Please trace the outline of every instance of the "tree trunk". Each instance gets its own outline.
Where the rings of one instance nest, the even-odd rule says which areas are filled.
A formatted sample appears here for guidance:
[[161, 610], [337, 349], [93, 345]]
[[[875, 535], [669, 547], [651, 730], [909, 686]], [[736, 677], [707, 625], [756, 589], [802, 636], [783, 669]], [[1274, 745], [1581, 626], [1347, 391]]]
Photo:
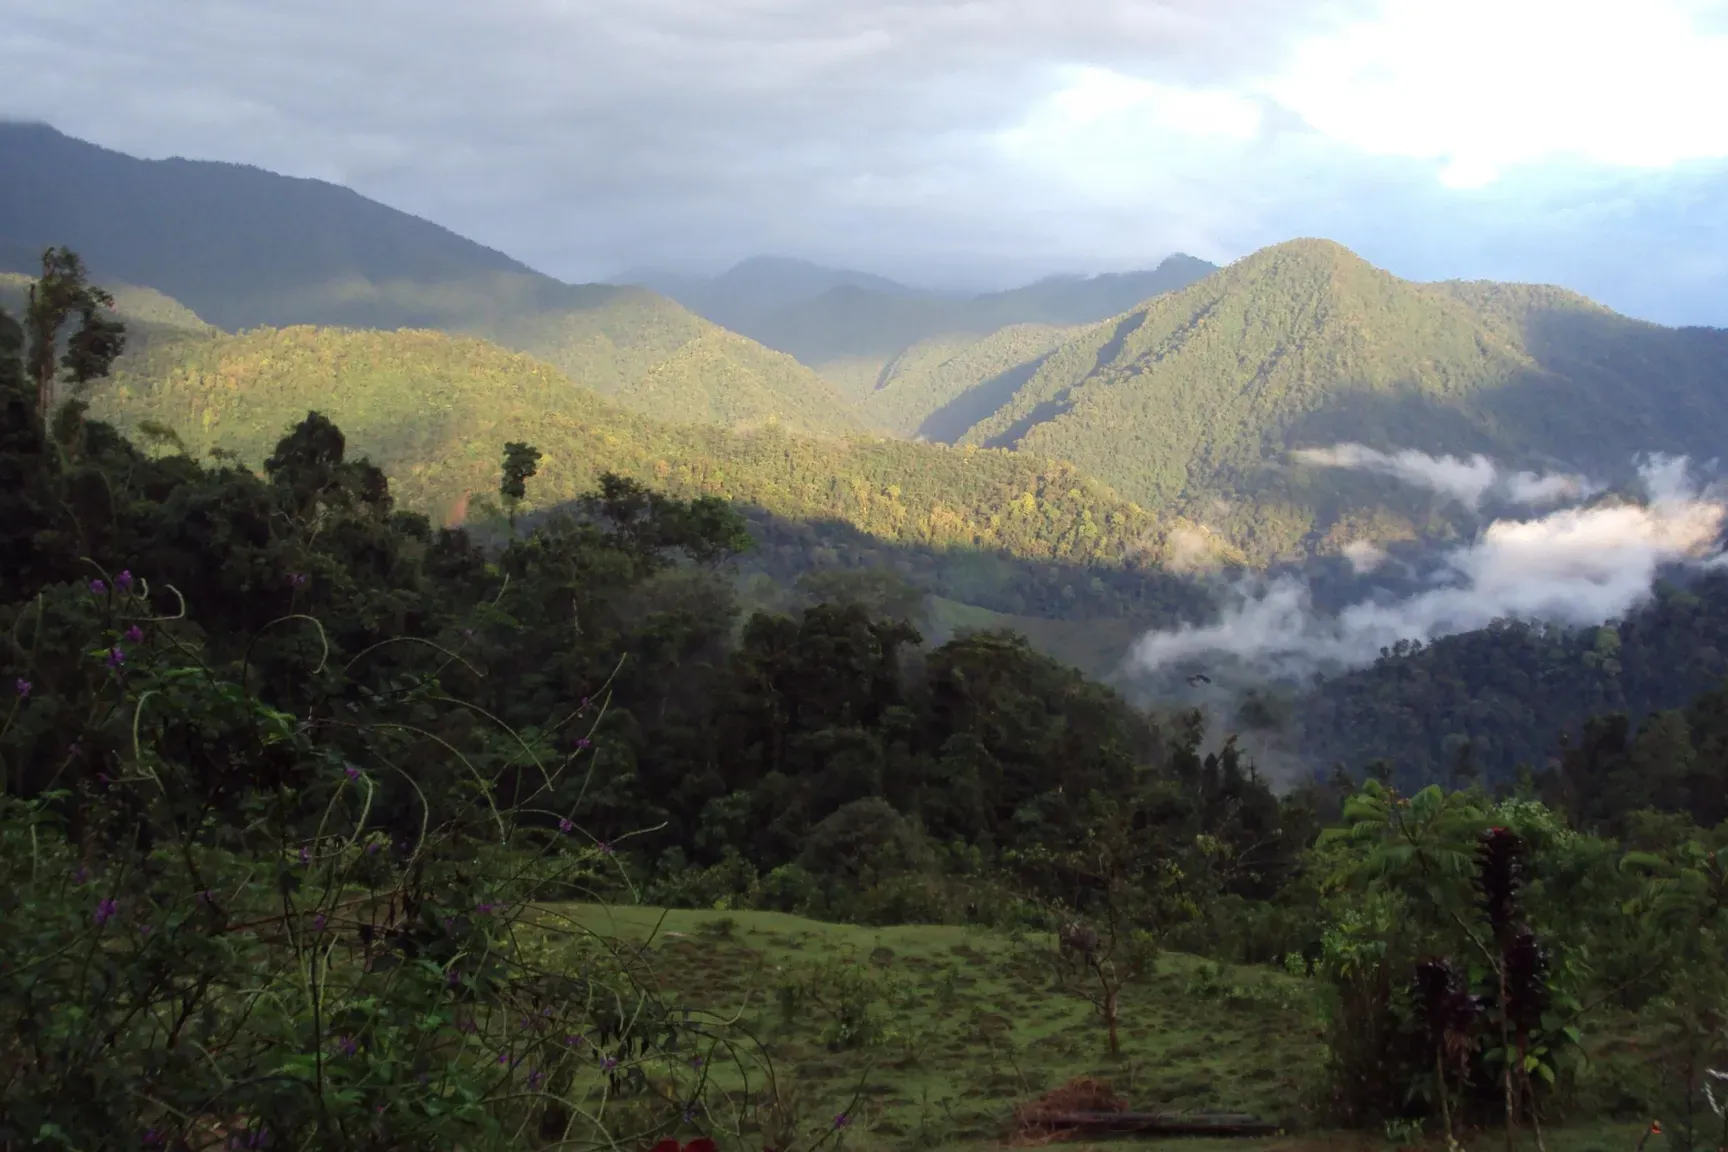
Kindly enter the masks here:
[[1119, 990], [1112, 984], [1106, 985], [1104, 1005], [1108, 1035], [1109, 1054], [1114, 1058], [1120, 1055], [1120, 1045], [1118, 1029], [1118, 1002]]
[[1503, 957], [1499, 958], [1495, 964], [1500, 996], [1500, 1030], [1502, 1042], [1503, 1066], [1503, 1086], [1505, 1113], [1505, 1152], [1513, 1152], [1516, 1121], [1516, 1098], [1514, 1086], [1513, 1053], [1508, 1017], [1509, 990]]
[[1435, 1044], [1435, 1071], [1437, 1079], [1437, 1088], [1443, 1124], [1443, 1129], [1449, 1151], [1454, 1146], [1454, 1138], [1445, 1071], [1445, 1049], [1443, 1041]]

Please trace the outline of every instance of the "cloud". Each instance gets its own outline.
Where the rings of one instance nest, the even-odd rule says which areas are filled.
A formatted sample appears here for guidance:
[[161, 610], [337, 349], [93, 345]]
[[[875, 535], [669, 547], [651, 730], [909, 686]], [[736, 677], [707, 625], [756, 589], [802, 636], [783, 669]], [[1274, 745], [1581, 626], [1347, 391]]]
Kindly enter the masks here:
[[1716, 110], [1728, 103], [1728, 36], [1699, 30], [1710, 6], [1678, 0], [1457, 0], [1441, 6], [1426, 0], [1390, 0], [1376, 19], [1303, 44], [1268, 90], [1327, 137], [1374, 155], [1411, 157], [1436, 162], [1442, 182], [1457, 189], [1489, 185], [1511, 167], [1563, 156], [1624, 168], [1667, 168], [1682, 161], [1728, 157], [1728, 125]]
[[1136, 644], [1129, 666], [1150, 673], [1192, 662], [1232, 658], [1271, 676], [1300, 676], [1322, 668], [1366, 665], [1400, 639], [1427, 640], [1483, 627], [1500, 618], [1513, 617], [1588, 626], [1622, 615], [1649, 597], [1658, 570], [1673, 563], [1721, 564], [1719, 543], [1728, 511], [1722, 492], [1696, 488], [1683, 458], [1652, 457], [1640, 466], [1644, 500], [1610, 501], [1564, 508], [1536, 518], [1495, 520], [1475, 541], [1448, 554], [1435, 586], [1400, 600], [1364, 600], [1331, 615], [1316, 610], [1308, 586], [1291, 577], [1237, 587], [1234, 601], [1215, 623], [1147, 634]]
[[1389, 559], [1386, 551], [1371, 541], [1359, 540], [1350, 542], [1343, 547], [1342, 554], [1350, 563], [1354, 572], [1359, 575], [1370, 573], [1380, 568]]
[[[1405, 275], [1472, 275], [1485, 262], [1519, 278], [1566, 279], [1624, 306], [1710, 316], [1712, 309], [1637, 279], [1661, 267], [1719, 304], [1728, 295], [1722, 199], [1728, 36], [1694, 0], [1214, 0], [500, 0], [301, 0], [6, 0], [0, 71], [32, 79], [0, 95], [0, 113], [46, 119], [67, 131], [137, 154], [229, 159], [338, 181], [572, 279], [653, 263], [718, 263], [766, 251], [863, 265], [898, 275], [1024, 278], [1054, 270], [1141, 267], [1176, 249], [1223, 260], [1294, 234], [1330, 234]], [[1633, 241], [1617, 204], [1643, 205], [1666, 221]], [[1704, 166], [1693, 185], [1663, 183], [1687, 165]]]
[[1473, 509], [1498, 480], [1496, 468], [1485, 456], [1477, 455], [1466, 461], [1450, 455], [1437, 458], [1411, 449], [1388, 454], [1352, 442], [1330, 448], [1297, 450], [1291, 454], [1299, 462], [1319, 467], [1369, 471], [1392, 476], [1411, 484], [1447, 495]]
[[979, 249], [1007, 249], [1018, 220], [1041, 208], [1012, 194], [988, 138], [1055, 89], [1068, 61], [1130, 73], [1157, 71], [1182, 84], [1211, 84], [1273, 65], [1291, 35], [1332, 21], [1279, 0], [867, 0], [845, 5], [822, 0], [518, 0], [312, 0], [285, 6], [242, 0], [10, 0], [0, 67], [36, 80], [8, 91], [5, 108], [130, 151], [238, 160], [343, 182], [560, 270], [742, 244], [755, 251], [836, 243], [834, 236], [898, 227], [913, 246], [950, 234]]
[[1481, 453], [1464, 460], [1453, 455], [1435, 456], [1409, 449], [1388, 454], [1353, 442], [1327, 448], [1294, 450], [1293, 459], [1310, 466], [1365, 471], [1391, 476], [1410, 484], [1440, 493], [1475, 511], [1491, 493], [1505, 502], [1528, 506], [1543, 506], [1582, 498], [1601, 490], [1583, 477], [1570, 474], [1538, 474], [1527, 471], [1506, 473]]

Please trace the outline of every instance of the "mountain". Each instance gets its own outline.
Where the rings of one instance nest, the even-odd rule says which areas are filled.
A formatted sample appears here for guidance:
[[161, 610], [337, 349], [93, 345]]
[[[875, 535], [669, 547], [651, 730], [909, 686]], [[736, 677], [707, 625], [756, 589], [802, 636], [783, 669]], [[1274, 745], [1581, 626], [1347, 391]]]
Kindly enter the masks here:
[[1120, 313], [1149, 298], [1193, 284], [1217, 269], [1211, 264], [1179, 253], [1149, 271], [1088, 277], [1055, 277], [1018, 289], [964, 298], [886, 293], [856, 286], [836, 287], [816, 297], [739, 326], [738, 330], [816, 367], [851, 358], [883, 359], [926, 339], [962, 332], [982, 337], [1016, 324], [1072, 325], [1097, 321]]
[[313, 309], [340, 310], [345, 290], [360, 295], [362, 285], [466, 283], [511, 276], [535, 277], [526, 265], [442, 228], [325, 181], [287, 177], [250, 166], [181, 159], [142, 160], [84, 142], [40, 124], [0, 123], [0, 166], [8, 175], [0, 187], [0, 236], [14, 253], [21, 247], [35, 256], [46, 246], [60, 244], [76, 249], [100, 278], [152, 286], [186, 304], [222, 328], [334, 318], [304, 314]]
[[1216, 265], [1177, 253], [1152, 270], [1094, 276], [1057, 276], [1018, 289], [972, 296], [919, 291], [869, 274], [832, 269], [797, 261], [763, 258], [746, 261], [711, 281], [688, 277], [643, 278], [701, 315], [822, 371], [860, 402], [884, 382], [877, 377], [889, 360], [928, 340], [952, 347], [961, 338], [976, 340], [1016, 324], [1058, 326], [1088, 323], [1116, 315], [1152, 296], [1186, 286], [1216, 270]]
[[827, 267], [813, 262], [785, 257], [761, 256], [744, 260], [714, 278], [644, 270], [614, 278], [615, 283], [646, 287], [674, 299], [697, 314], [725, 327], [741, 331], [763, 318], [837, 290], [856, 289], [891, 297], [925, 295], [919, 291], [889, 279], [864, 272]]
[[513, 350], [531, 353], [624, 404], [690, 422], [753, 423], [772, 420], [806, 431], [846, 433], [865, 424], [830, 383], [791, 359], [717, 327], [663, 297], [636, 287], [564, 284], [453, 232], [323, 181], [286, 177], [248, 166], [179, 159], [146, 161], [73, 139], [43, 125], [0, 123], [0, 271], [31, 273], [43, 247], [63, 244], [81, 253], [97, 280], [151, 286], [223, 329], [309, 324], [369, 328], [428, 328], [487, 337]]
[[1564, 465], [1594, 473], [1624, 473], [1635, 454], [1659, 450], [1713, 458], [1728, 420], [1728, 331], [1667, 328], [1631, 320], [1560, 288], [1528, 285], [1408, 282], [1374, 267], [1335, 243], [1305, 238], [1262, 250], [1205, 279], [1084, 329], [947, 401], [953, 418], [936, 426], [952, 442], [1021, 449], [1070, 461], [1147, 507], [1210, 525], [1256, 560], [1289, 557], [1344, 542], [1337, 531], [1354, 519], [1378, 516], [1393, 534], [1431, 529], [1437, 508], [1428, 496], [1367, 478], [1291, 465], [1290, 450], [1349, 441], [1384, 450], [1412, 448], [1431, 453], [1482, 453], [1516, 466]]
[[550, 507], [591, 489], [600, 473], [614, 471], [677, 496], [718, 495], [759, 511], [764, 544], [759, 562], [783, 578], [812, 565], [886, 569], [922, 579], [928, 590], [1003, 612], [1047, 615], [1083, 611], [1170, 620], [1201, 602], [1198, 592], [1155, 570], [1163, 528], [1156, 518], [1068, 467], [1018, 453], [928, 445], [890, 439], [797, 436], [771, 426], [744, 433], [653, 420], [574, 383], [547, 364], [479, 340], [426, 330], [362, 331], [295, 327], [154, 342], [122, 359], [111, 381], [91, 391], [92, 414], [133, 432], [148, 422], [169, 427], [193, 455], [221, 447], [257, 467], [288, 427], [316, 408], [342, 428], [355, 455], [366, 454], [384, 470], [401, 502], [443, 521], [461, 520], [498, 489], [501, 446], [512, 439], [534, 443], [545, 455], [529, 492], [535, 507]]

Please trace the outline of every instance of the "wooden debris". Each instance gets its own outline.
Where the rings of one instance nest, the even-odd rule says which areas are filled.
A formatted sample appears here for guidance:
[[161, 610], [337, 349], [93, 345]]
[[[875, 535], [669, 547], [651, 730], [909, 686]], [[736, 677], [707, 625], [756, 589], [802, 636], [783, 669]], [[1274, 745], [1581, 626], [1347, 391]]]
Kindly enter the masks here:
[[1069, 1138], [1133, 1135], [1179, 1136], [1269, 1136], [1278, 1133], [1278, 1126], [1248, 1114], [1220, 1112], [1149, 1112], [1113, 1111], [1094, 1112], [1051, 1113], [1042, 1117], [1042, 1125]]
[[1275, 1135], [1279, 1126], [1245, 1113], [1204, 1111], [1200, 1112], [1132, 1111], [1107, 1082], [1080, 1077], [1014, 1109], [1016, 1144], [1038, 1144], [1060, 1140], [1130, 1136], [1211, 1136], [1230, 1137]]

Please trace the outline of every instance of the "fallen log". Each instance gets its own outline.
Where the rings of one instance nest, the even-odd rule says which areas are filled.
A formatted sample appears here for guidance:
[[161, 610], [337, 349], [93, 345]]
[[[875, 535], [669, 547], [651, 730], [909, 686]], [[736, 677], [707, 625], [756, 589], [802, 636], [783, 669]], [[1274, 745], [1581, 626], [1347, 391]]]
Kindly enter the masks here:
[[1249, 1114], [1220, 1112], [1139, 1112], [1123, 1110], [1094, 1112], [1055, 1112], [1038, 1115], [1036, 1125], [1049, 1133], [1078, 1137], [1136, 1135], [1181, 1136], [1270, 1136], [1279, 1132], [1279, 1126]]

